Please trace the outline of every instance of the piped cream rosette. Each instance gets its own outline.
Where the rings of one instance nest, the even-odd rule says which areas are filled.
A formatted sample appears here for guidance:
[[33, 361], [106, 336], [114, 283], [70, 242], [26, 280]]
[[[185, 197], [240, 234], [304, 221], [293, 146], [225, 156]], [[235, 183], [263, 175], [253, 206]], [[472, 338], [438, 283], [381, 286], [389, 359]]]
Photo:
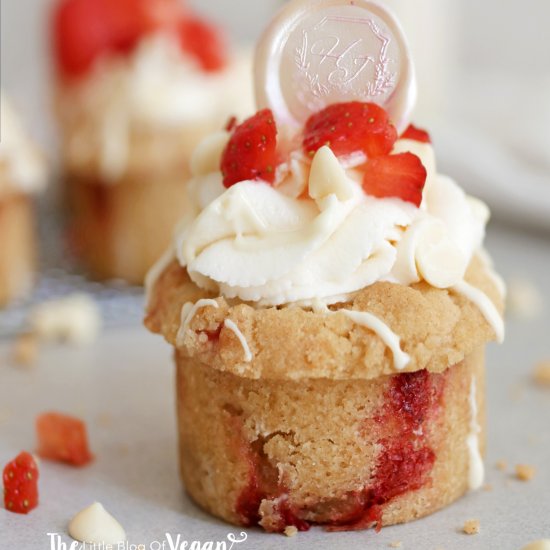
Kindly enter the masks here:
[[396, 142], [393, 153], [411, 152], [420, 158], [428, 173], [421, 208], [397, 198], [376, 198], [364, 193], [358, 168], [366, 159], [361, 155], [338, 159], [328, 147], [321, 147], [310, 161], [299, 150], [291, 153], [289, 161], [278, 168], [275, 186], [259, 181], [244, 181], [225, 189], [219, 168], [221, 155], [230, 135], [220, 132], [206, 139], [197, 149], [192, 160], [193, 178], [187, 187], [188, 207], [177, 233], [176, 254], [181, 265], [186, 267], [192, 280], [199, 286], [230, 298], [236, 298], [262, 306], [330, 304], [347, 300], [357, 291], [378, 281], [389, 281], [407, 285], [423, 280], [438, 288], [450, 288], [462, 281], [470, 261], [483, 242], [489, 211], [483, 203], [469, 196], [449, 178], [437, 173], [432, 145], [403, 139]]

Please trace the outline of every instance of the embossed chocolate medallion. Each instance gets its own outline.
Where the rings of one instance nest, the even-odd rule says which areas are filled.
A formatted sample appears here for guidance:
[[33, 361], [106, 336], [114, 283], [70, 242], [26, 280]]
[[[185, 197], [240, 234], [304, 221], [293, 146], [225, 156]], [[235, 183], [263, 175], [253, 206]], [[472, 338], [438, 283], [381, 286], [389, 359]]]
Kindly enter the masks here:
[[385, 107], [399, 131], [408, 125], [410, 115], [416, 99], [416, 84], [411, 56], [399, 23], [389, 11], [378, 3], [367, 0], [294, 0], [283, 9], [264, 34], [257, 48], [255, 73], [258, 108], [270, 107], [279, 122], [293, 126], [301, 125], [311, 114], [332, 103], [356, 100], [374, 102]]

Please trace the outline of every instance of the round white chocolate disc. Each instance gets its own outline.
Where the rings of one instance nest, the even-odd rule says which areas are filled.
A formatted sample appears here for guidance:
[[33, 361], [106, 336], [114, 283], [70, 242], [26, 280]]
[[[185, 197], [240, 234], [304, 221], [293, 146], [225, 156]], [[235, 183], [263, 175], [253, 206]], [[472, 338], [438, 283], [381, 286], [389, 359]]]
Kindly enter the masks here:
[[416, 99], [416, 83], [412, 58], [401, 27], [394, 15], [378, 3], [368, 0], [293, 0], [286, 5], [270, 25], [259, 42], [256, 52], [255, 69], [256, 100], [259, 108], [271, 108], [278, 122], [296, 127], [302, 125], [310, 115], [333, 103], [352, 101], [373, 102], [385, 108], [399, 132], [406, 128]]

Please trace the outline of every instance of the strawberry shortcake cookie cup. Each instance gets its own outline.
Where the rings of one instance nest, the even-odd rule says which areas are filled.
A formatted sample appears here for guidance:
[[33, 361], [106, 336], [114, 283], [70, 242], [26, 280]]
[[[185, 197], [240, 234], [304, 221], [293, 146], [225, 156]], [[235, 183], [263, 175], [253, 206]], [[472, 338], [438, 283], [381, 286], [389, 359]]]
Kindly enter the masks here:
[[357, 102], [333, 105], [312, 116], [304, 128], [303, 147], [286, 154], [287, 161], [279, 165], [275, 122], [269, 111], [261, 111], [229, 133], [223, 132], [203, 143], [195, 153], [196, 171], [188, 189], [189, 211], [180, 228], [175, 248], [150, 272], [147, 326], [167, 339], [176, 349], [181, 472], [188, 492], [202, 507], [234, 524], [263, 526], [267, 531], [283, 531], [288, 525], [304, 530], [314, 522], [334, 530], [363, 528], [407, 521], [435, 511], [482, 484], [484, 437], [484, 344], [502, 337], [502, 288], [481, 248], [488, 211], [482, 203], [468, 196], [450, 179], [436, 173], [433, 150], [425, 133], [411, 127], [400, 139], [381, 107]]
[[14, 299], [24, 297], [31, 290], [34, 276], [36, 253], [35, 230], [35, 219], [33, 195], [44, 188], [47, 181], [47, 173], [45, 160], [29, 138], [8, 98], [2, 93], [1, 98], [0, 181], [0, 308]]
[[[226, 521], [243, 526], [259, 525], [269, 532], [305, 531], [315, 523], [333, 531], [375, 528], [417, 519], [445, 506], [483, 483], [485, 435], [484, 349], [487, 341], [503, 339], [503, 287], [482, 247], [489, 211], [483, 203], [467, 195], [453, 180], [438, 173], [429, 134], [399, 120], [400, 130], [391, 122], [385, 101], [333, 100], [310, 112], [302, 124], [289, 125], [288, 113], [265, 108], [243, 122], [211, 136], [198, 147], [192, 159], [193, 176], [187, 187], [186, 213], [179, 226], [173, 247], [148, 275], [146, 326], [175, 347], [181, 473], [187, 492], [200, 506]], [[335, 10], [336, 0], [318, 0], [305, 5], [305, 11], [322, 4], [332, 11], [320, 21], [334, 21], [331, 37], [342, 23], [354, 23], [373, 2], [344, 2], [353, 17]], [[373, 43], [386, 30], [377, 18]], [[306, 29], [324, 30], [319, 23]]]
[[172, 235], [172, 229], [182, 212], [184, 198], [183, 187], [189, 175], [189, 156], [201, 139], [225, 123], [233, 115], [249, 114], [252, 109], [250, 69], [247, 55], [233, 55], [229, 52], [223, 32], [174, 0], [58, 0], [53, 17], [53, 34], [56, 68], [55, 108], [62, 139], [63, 165], [71, 224], [71, 243], [90, 273], [97, 278], [121, 278], [133, 283], [142, 283], [145, 273], [165, 249]]

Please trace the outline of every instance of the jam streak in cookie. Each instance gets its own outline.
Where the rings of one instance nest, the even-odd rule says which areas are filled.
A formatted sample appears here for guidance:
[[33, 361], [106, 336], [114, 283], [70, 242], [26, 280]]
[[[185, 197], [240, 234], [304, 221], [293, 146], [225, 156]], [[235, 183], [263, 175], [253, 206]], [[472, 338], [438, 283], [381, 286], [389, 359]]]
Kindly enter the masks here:
[[277, 468], [271, 464], [263, 449], [266, 442], [265, 438], [260, 438], [250, 444], [243, 435], [243, 421], [241, 415], [235, 412], [230, 415], [231, 432], [235, 435], [235, 448], [239, 458], [247, 464], [247, 483], [237, 498], [235, 510], [243, 526], [251, 526], [259, 524], [266, 530], [272, 532], [283, 532], [286, 526], [294, 526], [301, 531], [309, 530], [309, 522], [304, 519], [319, 511], [326, 520], [321, 521], [329, 531], [360, 530], [375, 527], [381, 530], [383, 507], [397, 497], [419, 489], [430, 482], [430, 473], [437, 457], [428, 440], [429, 432], [426, 421], [433, 421], [441, 409], [446, 374], [429, 373], [423, 370], [418, 372], [398, 374], [391, 377], [385, 398], [385, 402], [377, 413], [366, 421], [361, 429], [370, 431], [375, 430], [381, 435], [377, 443], [380, 447], [373, 476], [363, 489], [347, 493], [344, 497], [321, 502], [301, 508], [292, 504], [292, 491], [279, 480]]

